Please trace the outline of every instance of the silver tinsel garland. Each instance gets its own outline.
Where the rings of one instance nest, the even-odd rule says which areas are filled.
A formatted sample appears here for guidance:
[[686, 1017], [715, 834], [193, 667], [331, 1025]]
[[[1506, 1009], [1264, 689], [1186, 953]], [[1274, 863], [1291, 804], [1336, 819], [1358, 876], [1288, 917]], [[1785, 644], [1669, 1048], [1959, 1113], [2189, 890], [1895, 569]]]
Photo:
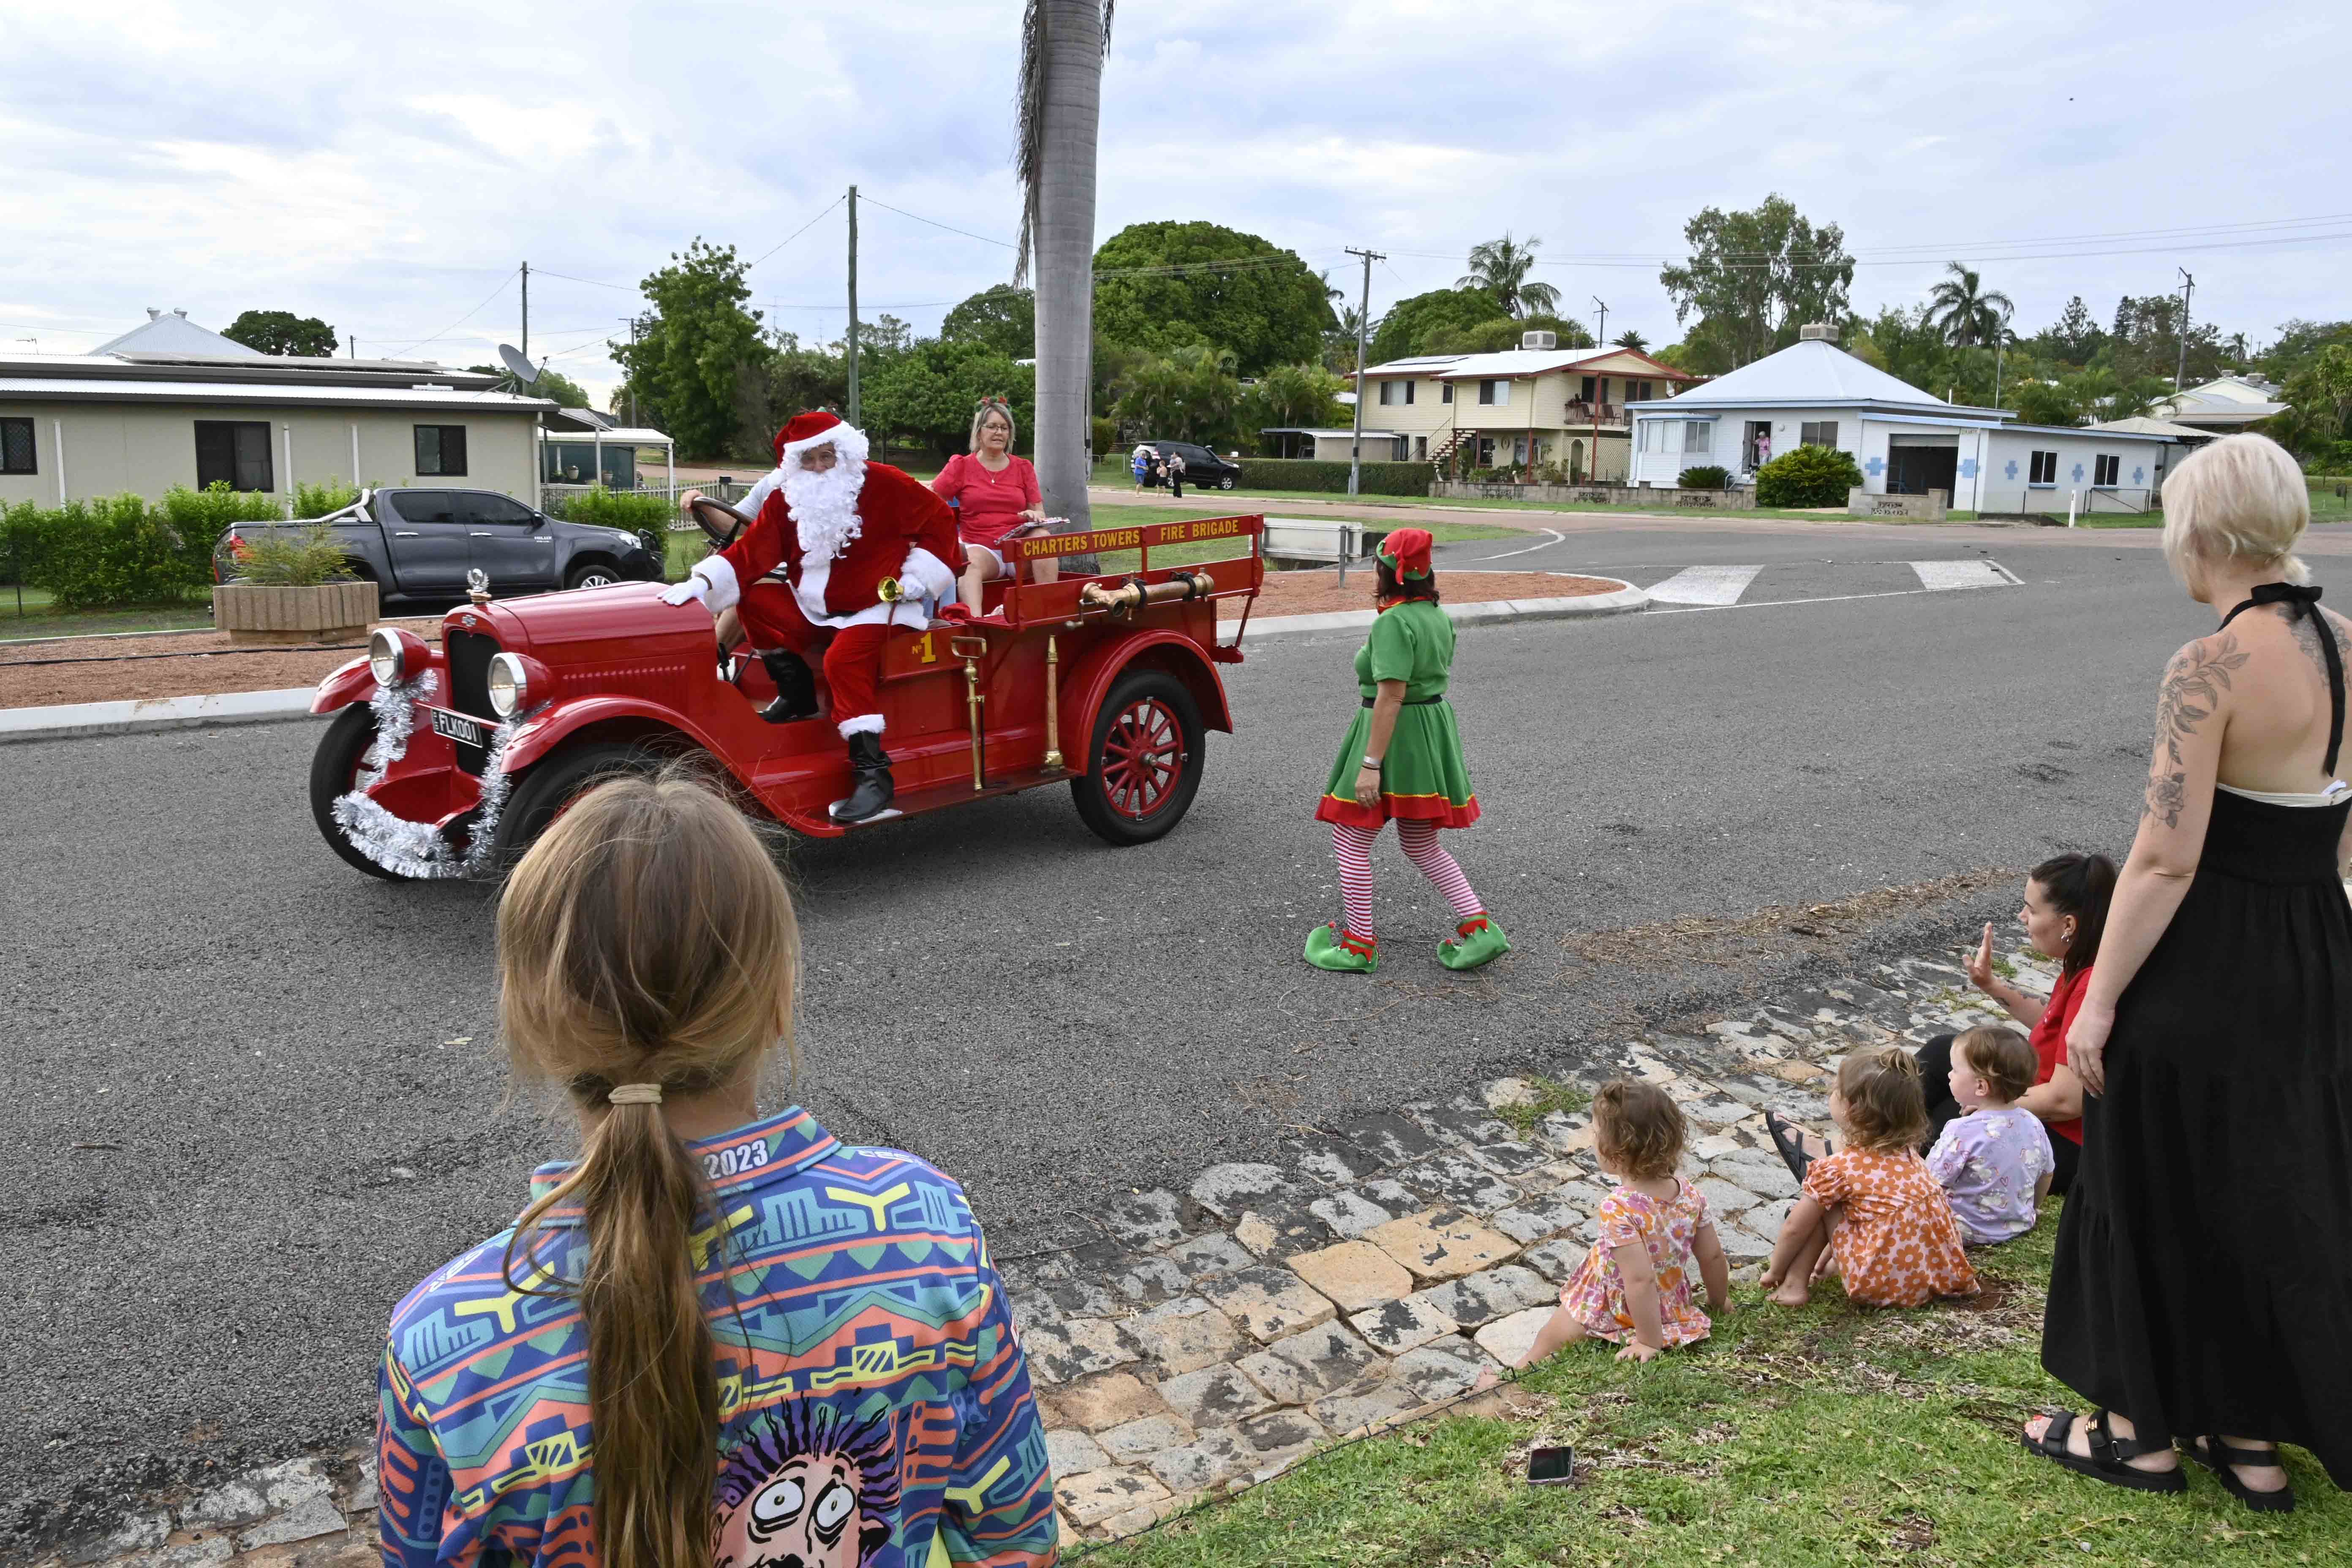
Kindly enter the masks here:
[[479, 785], [479, 800], [465, 854], [460, 857], [434, 824], [409, 821], [394, 814], [366, 794], [404, 753], [414, 730], [415, 702], [431, 698], [436, 689], [436, 672], [426, 671], [414, 681], [381, 687], [370, 701], [377, 720], [377, 738], [365, 755], [352, 791], [332, 803], [331, 814], [351, 845], [384, 869], [412, 879], [454, 879], [477, 875], [488, 865], [499, 818], [513, 784], [505, 768], [505, 755], [517, 732], [547, 707], [546, 703], [499, 724], [489, 743]]

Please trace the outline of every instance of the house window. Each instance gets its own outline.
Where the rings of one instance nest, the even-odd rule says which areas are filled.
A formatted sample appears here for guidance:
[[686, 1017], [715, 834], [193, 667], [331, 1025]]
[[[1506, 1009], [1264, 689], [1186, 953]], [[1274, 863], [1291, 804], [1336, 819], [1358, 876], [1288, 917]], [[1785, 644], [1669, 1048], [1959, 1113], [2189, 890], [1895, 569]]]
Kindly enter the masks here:
[[1839, 424], [1834, 421], [1822, 422], [1801, 422], [1801, 444], [1833, 447], [1838, 445]]
[[1627, 402], [1645, 401], [1653, 398], [1653, 382], [1644, 381], [1629, 381], [1624, 384], [1624, 397]]
[[1688, 421], [1684, 423], [1684, 437], [1683, 448], [1685, 453], [1707, 453], [1711, 446], [1711, 425], [1705, 421]]
[[1454, 401], [1454, 385], [1450, 382], [1439, 383], [1441, 389], [1441, 403], [1451, 405]]
[[1415, 384], [1411, 381], [1395, 382], [1383, 380], [1380, 384], [1379, 404], [1385, 405], [1412, 405], [1415, 401]]
[[206, 489], [215, 483], [227, 483], [234, 490], [267, 492], [275, 489], [268, 422], [195, 421], [194, 427], [198, 489]]
[[1400, 384], [1402, 394], [1402, 403], [1409, 406], [1415, 403], [1415, 383], [1408, 380]]
[[37, 472], [35, 423], [31, 417], [0, 418], [0, 473], [30, 475]]
[[1428, 456], [1428, 437], [1416, 436], [1413, 439], [1414, 450], [1413, 455], [1416, 459], [1426, 459]]
[[2055, 486], [2058, 454], [2055, 450], [2030, 452], [2029, 482], [2036, 486]]
[[465, 476], [467, 472], [467, 426], [415, 426], [415, 472], [419, 477], [444, 477]]
[[2095, 456], [2095, 487], [2116, 487], [2119, 481], [2119, 456], [2103, 454]]
[[1483, 405], [1508, 405], [1510, 384], [1507, 379], [1486, 379], [1479, 382], [1479, 403]]
[[1580, 377], [1580, 400], [1588, 404], [1593, 402], [1596, 396], [1597, 380], [1594, 376]]

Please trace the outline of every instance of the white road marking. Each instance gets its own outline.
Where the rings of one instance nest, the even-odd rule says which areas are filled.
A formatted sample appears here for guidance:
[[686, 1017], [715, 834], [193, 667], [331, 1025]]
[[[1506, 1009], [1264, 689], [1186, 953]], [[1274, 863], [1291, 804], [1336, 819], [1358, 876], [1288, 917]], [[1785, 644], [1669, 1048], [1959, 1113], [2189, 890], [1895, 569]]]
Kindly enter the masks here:
[[1688, 613], [1701, 613], [1735, 609], [1752, 609], [1839, 602], [1895, 596], [1919, 596], [1925, 589], [1903, 589], [1863, 594], [1833, 595], [1786, 600], [1771, 600], [1720, 605], [1696, 605], [1676, 609], [1655, 609], [1645, 612], [1642, 618]]
[[1723, 606], [1735, 605], [1764, 568], [1760, 565], [1701, 565], [1688, 567], [1646, 590], [1653, 601], [1693, 605]]
[[2015, 585], [2019, 580], [1989, 560], [1959, 560], [1956, 561], [1914, 561], [1907, 563], [1916, 574], [1927, 592], [1938, 592]]
[[1550, 548], [1565, 542], [1565, 535], [1558, 531], [1546, 529], [1542, 531], [1547, 536], [1543, 542], [1492, 555], [1475, 558], [1481, 561], [1499, 560]]

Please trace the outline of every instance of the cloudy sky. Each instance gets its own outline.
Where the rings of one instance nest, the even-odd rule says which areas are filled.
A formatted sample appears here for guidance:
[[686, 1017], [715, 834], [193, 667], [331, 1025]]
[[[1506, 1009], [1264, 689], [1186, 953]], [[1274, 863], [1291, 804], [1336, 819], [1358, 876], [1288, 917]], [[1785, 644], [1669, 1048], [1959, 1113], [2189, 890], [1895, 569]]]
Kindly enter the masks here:
[[[1357, 290], [1350, 244], [1389, 252], [1370, 278], [1373, 306], [1455, 280], [1468, 246], [1505, 232], [1537, 236], [1570, 310], [1671, 342], [1679, 331], [1656, 273], [1693, 212], [1787, 194], [1813, 221], [1840, 223], [1857, 258], [1856, 307], [1917, 301], [1949, 258], [1979, 265], [2033, 331], [2078, 292], [2104, 320], [2120, 294], [2160, 292], [2196, 274], [2195, 314], [2263, 341], [2288, 318], [2349, 316], [2352, 34], [2325, 4], [1869, 0], [1625, 5], [1568, 0], [1122, 0], [1104, 81], [1100, 234], [1150, 218], [1206, 219], [1265, 236]], [[1009, 167], [1019, 7], [1013, 0], [817, 0], [812, 4], [408, 4], [381, 7], [0, 0], [0, 143], [10, 149], [0, 216], [0, 347], [80, 353], [165, 306], [216, 328], [247, 307], [320, 315], [359, 340], [360, 353], [476, 361], [519, 334], [516, 263], [531, 262], [532, 351], [600, 393], [615, 376], [602, 345], [633, 307], [635, 282], [696, 234], [756, 257], [755, 304], [807, 338], [843, 330], [844, 186], [972, 238], [868, 204], [862, 211], [861, 300], [929, 331], [950, 302], [1009, 276], [1018, 198]]]

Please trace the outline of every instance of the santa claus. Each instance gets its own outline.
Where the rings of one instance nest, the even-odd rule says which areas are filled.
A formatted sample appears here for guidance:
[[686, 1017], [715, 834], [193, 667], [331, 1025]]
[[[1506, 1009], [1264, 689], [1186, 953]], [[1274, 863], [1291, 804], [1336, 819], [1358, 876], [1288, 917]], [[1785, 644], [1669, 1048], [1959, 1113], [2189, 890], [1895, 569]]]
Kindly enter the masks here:
[[672, 605], [700, 599], [715, 614], [735, 607], [746, 637], [773, 679], [779, 695], [761, 713], [772, 723], [810, 718], [818, 710], [809, 659], [822, 657], [836, 728], [846, 742], [856, 787], [831, 813], [838, 822], [860, 821], [887, 809], [896, 792], [881, 738], [887, 725], [877, 695], [884, 641], [891, 626], [926, 626], [929, 606], [954, 595], [963, 559], [953, 512], [932, 490], [895, 467], [869, 460], [866, 437], [829, 412], [796, 415], [775, 437], [779, 467], [745, 499], [755, 520], [732, 544], [697, 563], [688, 578], [662, 595]]

